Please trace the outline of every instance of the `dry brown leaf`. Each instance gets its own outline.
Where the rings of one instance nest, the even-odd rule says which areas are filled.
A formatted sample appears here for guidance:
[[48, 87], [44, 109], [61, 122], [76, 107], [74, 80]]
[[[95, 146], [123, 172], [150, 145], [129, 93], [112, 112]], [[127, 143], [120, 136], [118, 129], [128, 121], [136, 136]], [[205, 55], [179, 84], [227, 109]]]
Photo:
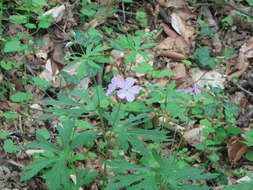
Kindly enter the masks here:
[[160, 50], [162, 51], [158, 51], [157, 54], [163, 56], [169, 57], [176, 60], [181, 60], [189, 58], [183, 54], [175, 52], [176, 51], [166, 50]]
[[187, 4], [185, 0], [158, 0], [158, 3], [163, 6], [167, 8], [171, 8], [169, 7], [176, 8], [182, 8], [187, 6]]
[[171, 15], [171, 24], [173, 28], [176, 32], [182, 36], [187, 43], [190, 43], [194, 35], [194, 31], [195, 32], [193, 27], [186, 24], [185, 22], [177, 13], [173, 12]]
[[54, 49], [52, 55], [52, 60], [62, 65], [65, 65], [66, 63], [64, 59], [65, 54], [64, 51], [64, 45], [65, 47], [64, 43], [58, 43], [60, 44], [56, 44], [54, 47]]
[[47, 35], [44, 35], [37, 40], [43, 41], [44, 45], [42, 46], [37, 46], [36, 49], [35, 53], [36, 57], [44, 60], [47, 60], [48, 56], [48, 54], [51, 50], [52, 51], [54, 44], [49, 35], [50, 34], [45, 34]]
[[197, 18], [197, 14], [193, 13], [190, 9], [186, 8], [182, 8], [174, 10], [174, 13], [181, 17], [184, 21], [186, 21], [190, 19]]
[[169, 26], [163, 23], [162, 26], [165, 33], [170, 37], [176, 38], [180, 36], [175, 32], [169, 27], [167, 27]]
[[50, 15], [52, 16], [54, 24], [55, 23], [57, 23], [61, 21], [64, 15], [65, 11], [65, 6], [63, 3], [63, 5], [55, 7], [47, 11], [43, 14], [43, 16]]
[[244, 95], [246, 94], [241, 91], [237, 91], [237, 92], [234, 93], [236, 94], [231, 95], [231, 102], [243, 108], [247, 103], [248, 102], [246, 96]]
[[187, 43], [180, 37], [181, 36], [175, 38], [173, 37], [168, 37], [165, 39], [153, 49], [156, 50], [158, 55], [166, 56], [177, 60], [187, 59], [188, 56], [187, 55], [189, 51], [189, 47]]
[[198, 86], [201, 88], [205, 88], [209, 89], [209, 85], [223, 89], [224, 89], [224, 84], [226, 80], [225, 75], [221, 73], [221, 72], [217, 70], [208, 71], [201, 70], [198, 68], [194, 68], [190, 70], [190, 74], [194, 82], [198, 82]]
[[173, 74], [172, 79], [176, 79], [174, 80], [186, 77], [187, 73], [186, 75], [186, 69], [183, 63], [175, 63], [177, 64], [173, 64], [172, 69]]
[[246, 153], [247, 149], [247, 145], [243, 143], [242, 143], [241, 139], [237, 137], [233, 137], [232, 140], [231, 138], [227, 144], [228, 152], [228, 157], [230, 162], [233, 163], [234, 163], [240, 160], [242, 156]]
[[200, 125], [199, 127], [191, 129], [185, 132], [183, 136], [186, 142], [190, 144], [192, 146], [193, 146], [197, 145], [202, 144], [205, 139], [205, 137], [200, 134], [202, 133], [204, 128], [205, 128], [207, 127], [203, 126]]
[[106, 16], [101, 16], [92, 20], [88, 23], [87, 23], [83, 26], [77, 28], [80, 30], [87, 30], [91, 28], [94, 28], [102, 24], [106, 21]]
[[53, 68], [51, 59], [48, 59], [46, 63], [44, 71], [43, 71], [39, 76], [45, 80], [46, 80], [53, 83], [55, 80], [55, 75], [60, 71], [58, 70], [57, 72], [56, 67]]
[[246, 43], [241, 47], [239, 52], [239, 56], [236, 63], [234, 62], [228, 62], [226, 66], [226, 72], [228, 76], [228, 80], [230, 80], [234, 77], [239, 77], [247, 70], [249, 63], [248, 59], [253, 57], [253, 38], [251, 39], [250, 39], [248, 43]]

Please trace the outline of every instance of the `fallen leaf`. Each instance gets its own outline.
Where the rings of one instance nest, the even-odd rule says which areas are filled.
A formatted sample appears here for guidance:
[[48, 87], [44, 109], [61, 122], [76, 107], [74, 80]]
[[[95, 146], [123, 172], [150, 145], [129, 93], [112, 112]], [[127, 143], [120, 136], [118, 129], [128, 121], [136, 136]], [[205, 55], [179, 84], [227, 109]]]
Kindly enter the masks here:
[[191, 41], [194, 35], [194, 31], [195, 32], [193, 27], [186, 24], [186, 23], [177, 13], [173, 12], [171, 15], [171, 24], [173, 28], [177, 33], [183, 37], [186, 42], [190, 44]]
[[165, 7], [168, 8], [172, 7], [173, 8], [182, 8], [187, 6], [187, 4], [185, 0], [158, 0], [158, 2], [160, 5]]
[[172, 79], [176, 79], [174, 80], [186, 77], [187, 73], [186, 75], [186, 69], [183, 63], [175, 63], [177, 64], [173, 64], [172, 69], [173, 74]]
[[233, 163], [234, 163], [240, 160], [242, 156], [246, 153], [247, 149], [247, 145], [243, 143], [242, 142], [240, 138], [236, 137], [232, 137], [227, 144], [228, 152], [228, 157], [230, 162]]
[[158, 55], [165, 56], [178, 60], [187, 59], [188, 56], [187, 55], [189, 52], [189, 47], [187, 43], [180, 37], [168, 37], [165, 39], [157, 45], [154, 49]]
[[47, 60], [48, 56], [48, 54], [51, 50], [52, 51], [54, 44], [49, 35], [50, 34], [46, 34], [36, 40], [44, 42], [43, 43], [43, 45], [37, 46], [36, 47], [35, 53], [36, 57], [44, 60]]
[[195, 146], [203, 143], [203, 142], [206, 138], [200, 134], [202, 133], [204, 128], [206, 128], [206, 126], [204, 126], [200, 125], [199, 127], [191, 129], [185, 132], [183, 136], [186, 142], [190, 144], [191, 146]]
[[56, 44], [54, 47], [53, 54], [52, 52], [52, 57], [53, 61], [54, 61], [62, 65], [65, 65], [66, 63], [64, 59], [65, 54], [64, 51], [65, 44], [63, 43], [58, 43], [60, 44]]
[[243, 44], [241, 48], [240, 49], [238, 58], [236, 62], [235, 61], [227, 62], [226, 68], [226, 72], [228, 76], [228, 80], [230, 80], [235, 77], [240, 77], [247, 69], [249, 65], [249, 59], [253, 57], [253, 38], [248, 41], [247, 43]]
[[47, 11], [43, 14], [43, 16], [50, 15], [52, 16], [54, 23], [57, 23], [61, 21], [64, 15], [65, 9], [65, 5], [60, 5], [62, 6], [58, 6], [51, 9]]
[[236, 181], [237, 183], [250, 182], [253, 180], [250, 178], [251, 177], [245, 176], [241, 178]]
[[47, 81], [52, 83], [53, 85], [55, 81], [55, 78], [56, 74], [60, 73], [59, 72], [59, 70], [58, 66], [55, 65], [57, 64], [53, 64], [55, 63], [50, 60], [52, 59], [48, 59], [46, 63], [44, 71], [39, 75], [41, 78], [47, 80]]
[[195, 68], [190, 70], [190, 74], [192, 78], [194, 83], [198, 82], [199, 87], [201, 88], [205, 88], [209, 89], [208, 85], [210, 85], [214, 87], [218, 87], [219, 88], [224, 89], [224, 84], [226, 79], [224, 74], [221, 73], [217, 70], [208, 71], [208, 72], [203, 70], [197, 69], [199, 68]]
[[164, 56], [169, 57], [176, 60], [181, 60], [189, 58], [183, 54], [175, 52], [176, 51], [166, 50], [160, 50], [162, 51], [158, 51], [157, 54], [161, 56]]

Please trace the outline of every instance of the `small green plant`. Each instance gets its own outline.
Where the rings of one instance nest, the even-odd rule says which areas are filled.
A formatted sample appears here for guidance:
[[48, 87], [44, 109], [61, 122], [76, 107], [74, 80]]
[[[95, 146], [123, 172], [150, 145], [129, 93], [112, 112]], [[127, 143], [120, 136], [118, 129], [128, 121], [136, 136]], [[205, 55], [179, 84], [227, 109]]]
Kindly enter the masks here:
[[[36, 155], [35, 164], [28, 166], [24, 168], [25, 172], [21, 177], [21, 181], [27, 180], [31, 178], [40, 172], [42, 173], [42, 177], [45, 179], [49, 189], [52, 190], [78, 190], [81, 186], [89, 183], [97, 176], [97, 172], [89, 172], [85, 169], [77, 169], [74, 164], [77, 158], [73, 151], [77, 148], [84, 145], [88, 145], [90, 148], [97, 137], [95, 131], [91, 131], [75, 132], [75, 122], [70, 120], [65, 121], [56, 128], [59, 133], [58, 145], [54, 145], [48, 141], [48, 139], [44, 137], [44, 135], [37, 133], [35, 141], [27, 145], [28, 147], [35, 148], [43, 149], [45, 152], [40, 155]], [[70, 180], [70, 175], [75, 175], [77, 179], [76, 183]]]
[[199, 35], [207, 36], [212, 37], [214, 37], [215, 34], [213, 29], [210, 28], [208, 22], [207, 24], [204, 20], [198, 19], [197, 22], [200, 26], [201, 27], [200, 30], [196, 33]]
[[206, 47], [197, 48], [196, 51], [196, 62], [199, 67], [207, 69], [215, 69], [217, 65], [215, 60], [216, 59], [210, 56], [209, 48], [205, 46]]
[[[135, 165], [130, 163], [125, 160], [121, 159], [115, 160], [110, 162], [109, 165], [112, 171], [118, 174], [110, 178], [111, 182], [110, 182], [105, 190], [117, 190], [124, 187], [127, 187], [127, 189], [133, 189], [162, 190], [169, 189], [178, 190], [193, 189], [191, 190], [202, 189], [208, 189], [208, 187], [204, 187], [199, 185], [187, 183], [187, 181], [192, 180], [209, 180], [218, 176], [215, 174], [204, 174], [203, 171], [198, 169], [187, 166], [185, 163], [180, 162], [174, 157], [163, 158], [155, 151], [152, 152], [152, 157], [146, 160], [142, 159], [143, 160], [141, 165]], [[136, 174], [126, 174], [127, 171], [129, 171]]]
[[137, 21], [139, 21], [142, 26], [145, 27], [146, 27], [148, 23], [147, 22], [146, 13], [141, 11], [138, 12], [137, 11], [135, 17]]
[[144, 39], [143, 38], [139, 36], [125, 35], [119, 35], [118, 34], [119, 38], [115, 40], [113, 39], [109, 39], [109, 40], [111, 43], [112, 48], [122, 51], [125, 50], [130, 52], [125, 55], [125, 62], [126, 64], [130, 64], [136, 61], [136, 57], [138, 54], [142, 56], [146, 61], [150, 60], [149, 53], [143, 50], [150, 48], [156, 45], [155, 43], [144, 43]]
[[[103, 52], [109, 49], [109, 47], [104, 45], [102, 45], [101, 40], [102, 40], [101, 35], [96, 29], [91, 29], [87, 31], [86, 32], [80, 31], [75, 31], [74, 33], [75, 41], [68, 44], [69, 47], [72, 48], [79, 47], [81, 50], [81, 52], [75, 53], [70, 53], [66, 58], [73, 61], [69, 61], [72, 63], [67, 66], [72, 66], [76, 64], [77, 65], [76, 70], [77, 75], [72, 75], [72, 79], [70, 80], [75, 81], [73, 80], [79, 81], [85, 77], [93, 77], [97, 75], [99, 73], [103, 71], [104, 62], [105, 63], [109, 62], [109, 56], [108, 56]], [[62, 74], [64, 75], [66, 79], [71, 76]]]
[[14, 144], [14, 142], [9, 138], [7, 137], [9, 137], [9, 133], [7, 132], [0, 132], [0, 139], [3, 140], [3, 148], [6, 153], [13, 153], [21, 150], [22, 149], [21, 146]]

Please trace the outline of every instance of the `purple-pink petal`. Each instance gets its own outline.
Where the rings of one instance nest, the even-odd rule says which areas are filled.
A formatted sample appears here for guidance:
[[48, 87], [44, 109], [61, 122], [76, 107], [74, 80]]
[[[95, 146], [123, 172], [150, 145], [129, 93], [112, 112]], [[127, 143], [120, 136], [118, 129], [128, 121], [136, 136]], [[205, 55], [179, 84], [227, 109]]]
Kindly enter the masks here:
[[130, 77], [126, 78], [125, 82], [125, 86], [123, 87], [130, 87], [134, 85], [135, 81], [135, 79]]
[[117, 92], [117, 96], [121, 99], [124, 99], [125, 98], [127, 93], [125, 89], [121, 89]]
[[135, 96], [132, 94], [128, 93], [126, 97], [127, 101], [130, 102], [134, 101], [135, 100]]
[[108, 85], [108, 90], [107, 88], [106, 96], [108, 96], [116, 89], [116, 85], [113, 83], [112, 83]]
[[129, 90], [130, 93], [134, 94], [138, 94], [140, 91], [140, 87], [136, 85], [134, 86], [132, 86]]

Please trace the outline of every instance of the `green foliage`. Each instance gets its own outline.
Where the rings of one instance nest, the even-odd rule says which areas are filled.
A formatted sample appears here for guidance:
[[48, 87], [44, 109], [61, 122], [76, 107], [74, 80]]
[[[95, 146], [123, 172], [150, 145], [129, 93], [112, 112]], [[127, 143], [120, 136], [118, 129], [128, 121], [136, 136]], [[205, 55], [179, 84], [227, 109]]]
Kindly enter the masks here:
[[17, 118], [17, 114], [11, 111], [6, 111], [8, 112], [4, 112], [3, 115], [6, 120], [12, 120]]
[[0, 61], [0, 68], [2, 68], [4, 70], [10, 70], [14, 68], [19, 68], [19, 64], [15, 62], [11, 61], [2, 61], [4, 60]]
[[52, 84], [46, 80], [43, 79], [39, 77], [32, 77], [32, 84], [38, 86], [42, 87], [46, 89], [52, 86]]
[[[88, 173], [87, 170], [79, 170], [74, 167], [74, 163], [75, 159], [73, 152], [75, 148], [85, 145], [94, 141], [97, 137], [95, 131], [75, 132], [75, 122], [70, 120], [65, 121], [56, 128], [59, 134], [59, 144], [60, 145], [56, 146], [49, 142], [46, 137], [49, 135], [44, 132], [38, 132], [36, 136], [36, 141], [33, 142], [27, 145], [28, 147], [41, 149], [45, 151], [42, 155], [39, 155], [35, 164], [28, 166], [24, 168], [25, 172], [21, 177], [21, 181], [27, 180], [31, 178], [40, 172], [44, 173], [43, 174], [43, 178], [45, 179], [48, 186], [49, 190], [58, 190], [62, 189], [77, 190], [84, 184], [90, 183], [96, 176], [97, 172]], [[77, 184], [74, 184], [69, 178], [71, 174], [75, 174], [77, 176]]]
[[30, 94], [22, 92], [18, 92], [14, 94], [9, 98], [14, 102], [26, 102], [30, 100], [32, 100], [32, 96]]
[[7, 41], [5, 44], [4, 51], [5, 53], [9, 53], [14, 52], [26, 50], [25, 49], [24, 43], [23, 45], [20, 41], [21, 40], [10, 40], [12, 41]]
[[12, 153], [17, 152], [21, 150], [21, 146], [17, 145], [16, 146], [12, 140], [7, 137], [9, 137], [9, 133], [5, 131], [1, 132], [0, 133], [0, 139], [3, 140], [3, 148], [6, 153]]
[[9, 153], [13, 153], [21, 150], [21, 147], [14, 144], [12, 140], [8, 139], [4, 141], [3, 147], [5, 152]]
[[[116, 190], [125, 187], [129, 190], [147, 190], [159, 190], [164, 189], [181, 190], [190, 189], [194, 190], [199, 189], [209, 189], [208, 187], [187, 183], [190, 180], [210, 180], [218, 176], [215, 174], [206, 174], [201, 170], [187, 166], [188, 165], [181, 165], [179, 161], [175, 157], [162, 158], [157, 152], [153, 151], [152, 154], [152, 158], [150, 158], [148, 162], [145, 162], [141, 165], [135, 165], [126, 161], [127, 160], [119, 159], [109, 162], [110, 169], [118, 175], [109, 178], [111, 181], [108, 185], [105, 190]], [[135, 174], [124, 174], [128, 171]]]
[[210, 53], [208, 47], [204, 46], [206, 47], [197, 48], [196, 51], [196, 59], [198, 66], [202, 67], [200, 68], [211, 69], [215, 69], [217, 65], [215, 61], [215, 58], [211, 57], [210, 58]]
[[[104, 94], [102, 89], [101, 86], [96, 86], [89, 91], [87, 90], [75, 90], [70, 93], [71, 96], [82, 99], [82, 100], [86, 102], [84, 104], [80, 103], [75, 100], [68, 97], [62, 94], [58, 94], [58, 100], [43, 100], [42, 102], [49, 105], [58, 106], [64, 106], [61, 108], [50, 108], [43, 110], [46, 112], [51, 112], [54, 114], [46, 114], [42, 117], [39, 119], [46, 119], [60, 116], [65, 115], [71, 118], [77, 118], [81, 116], [82, 114], [87, 113], [96, 113], [96, 109], [99, 107], [106, 107], [108, 103], [108, 97]], [[89, 97], [89, 93], [93, 93], [93, 97]], [[67, 108], [63, 108], [67, 106], [69, 107]]]
[[248, 146], [253, 146], [253, 130], [251, 129], [247, 131], [246, 132], [244, 136], [245, 142]]
[[73, 76], [79, 81], [85, 77], [93, 77], [97, 75], [99, 73], [103, 71], [103, 64], [109, 62], [109, 56], [103, 53], [110, 48], [106, 46], [101, 44], [101, 36], [98, 31], [94, 29], [90, 29], [90, 30], [84, 32], [82, 31], [76, 31], [74, 34], [75, 40], [74, 42], [69, 44], [69, 46], [74, 48], [76, 45], [79, 46], [82, 51], [83, 52], [77, 53], [70, 53], [67, 57], [68, 60], [73, 60], [69, 62], [71, 62], [72, 63], [67, 66], [68, 67], [72, 66], [76, 64], [77, 65], [76, 72], [77, 74]]
[[146, 27], [148, 23], [147, 22], [146, 13], [141, 11], [138, 12], [137, 11], [135, 16], [136, 20], [138, 20], [142, 26]]
[[209, 24], [204, 21], [205, 20], [198, 19], [197, 22], [200, 26], [200, 28], [201, 26], [200, 31], [197, 32], [198, 35], [200, 35], [214, 37], [214, 30], [209, 27]]
[[123, 50], [127, 50], [131, 52], [125, 55], [125, 62], [126, 64], [130, 64], [136, 61], [136, 57], [138, 54], [140, 55], [147, 61], [150, 59], [149, 54], [149, 52], [144, 51], [145, 49], [150, 48], [156, 45], [155, 43], [144, 43], [144, 38], [143, 40], [140, 36], [124, 35], [119, 34], [118, 37], [118, 39], [109, 39], [109, 40], [111, 43], [112, 48], [123, 51]]
[[120, 120], [124, 118], [125, 112], [123, 106], [119, 106], [114, 109], [110, 115], [108, 114], [105, 116], [109, 123], [113, 128], [112, 131], [116, 134], [116, 138], [117, 144], [122, 150], [126, 152], [129, 148], [129, 144], [135, 149], [141, 152], [139, 154], [148, 155], [150, 151], [146, 148], [145, 148], [148, 144], [143, 141], [139, 141], [140, 137], [151, 140], [158, 143], [168, 141], [168, 137], [166, 137], [166, 133], [165, 131], [155, 130], [137, 129], [133, 127], [135, 126], [144, 123], [144, 119], [147, 119], [148, 115], [146, 114], [140, 114], [136, 116], [131, 116], [123, 121]]

